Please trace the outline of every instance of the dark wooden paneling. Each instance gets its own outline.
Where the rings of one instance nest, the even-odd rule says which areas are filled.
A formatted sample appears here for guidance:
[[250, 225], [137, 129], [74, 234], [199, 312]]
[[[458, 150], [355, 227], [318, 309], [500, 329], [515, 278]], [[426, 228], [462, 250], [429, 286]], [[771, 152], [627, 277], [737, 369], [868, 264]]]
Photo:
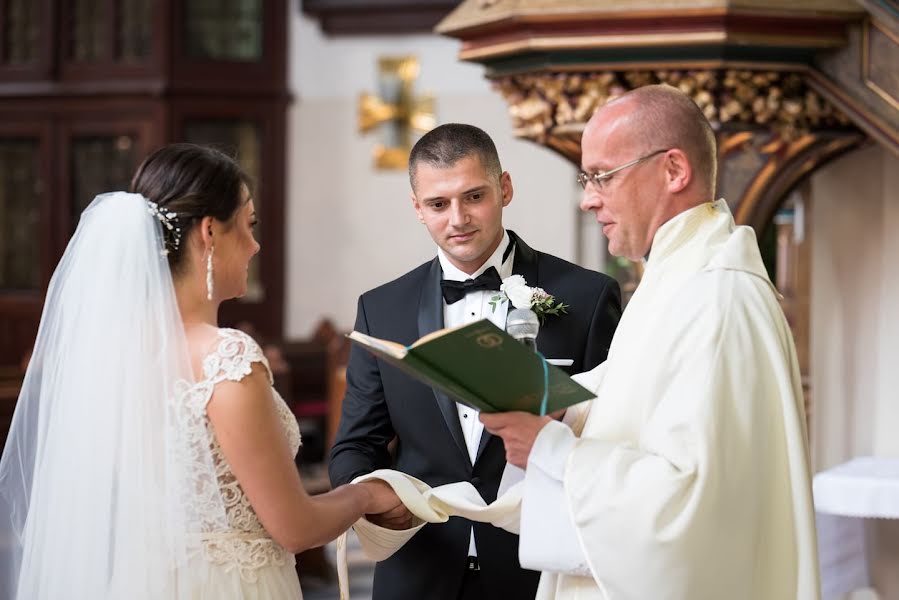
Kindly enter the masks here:
[[10, 118], [0, 110], [0, 139], [22, 139], [35, 140], [38, 148], [36, 157], [38, 174], [37, 200], [39, 204], [40, 222], [37, 233], [40, 239], [39, 278], [41, 289], [32, 291], [0, 291], [0, 368], [16, 366], [31, 349], [37, 332], [44, 292], [58, 258], [54, 245], [52, 212], [54, 208], [52, 199], [56, 189], [52, 158], [53, 140], [52, 130], [48, 122], [40, 122], [35, 113], [21, 113], [21, 118]]
[[232, 96], [258, 96], [264, 94], [286, 95], [287, 61], [287, 9], [283, 0], [268, 0], [263, 3], [262, 61], [256, 62], [204, 60], [191, 57], [185, 44], [186, 31], [185, 2], [172, 2], [171, 53], [169, 69], [173, 89], [179, 92], [205, 94], [222, 91]]
[[57, 17], [57, 3], [53, 0], [30, 0], [38, 5], [39, 15], [41, 26], [39, 42], [39, 50], [37, 60], [27, 64], [8, 64], [6, 54], [7, 36], [6, 9], [8, 0], [0, 0], [0, 23], [2, 27], [0, 37], [0, 82], [13, 81], [37, 81], [50, 79], [53, 75], [56, 42], [55, 36]]
[[107, 0], [109, 7], [106, 12], [103, 25], [107, 37], [103, 56], [98, 60], [88, 62], [75, 60], [69, 53], [73, 40], [70, 25], [72, 20], [73, 2], [58, 2], [57, 10], [59, 15], [57, 22], [58, 42], [54, 49], [59, 66], [59, 80], [63, 82], [97, 82], [100, 86], [118, 80], [135, 80], [163, 76], [164, 59], [167, 55], [164, 50], [167, 39], [166, 17], [169, 13], [167, 2], [150, 1], [150, 17], [153, 24], [150, 39], [150, 54], [145, 61], [121, 61], [116, 58], [116, 40], [117, 36], [115, 27], [118, 3], [113, 0]]
[[278, 339], [283, 335], [284, 291], [284, 226], [286, 98], [266, 99], [251, 103], [236, 98], [220, 98], [214, 102], [206, 98], [195, 97], [175, 100], [171, 104], [171, 125], [170, 140], [175, 141], [186, 141], [186, 128], [192, 119], [229, 119], [250, 121], [258, 126], [260, 134], [260, 199], [260, 229], [263, 249], [255, 260], [259, 260], [265, 296], [260, 302], [232, 301], [222, 305], [220, 314], [222, 326], [233, 326], [243, 321], [249, 321], [264, 337]]
[[6, 294], [0, 295], [0, 368], [12, 367], [20, 364], [30, 354], [37, 333], [43, 300], [43, 293], [19, 293], [14, 295]]
[[133, 135], [137, 143], [136, 160], [164, 144], [183, 140], [183, 122], [187, 117], [210, 118], [248, 118], [258, 120], [261, 130], [261, 179], [265, 181], [263, 222], [265, 251], [260, 270], [266, 297], [255, 303], [227, 302], [222, 312], [224, 322], [249, 321], [259, 332], [270, 338], [282, 338], [284, 282], [283, 235], [286, 107], [289, 99], [286, 82], [288, 9], [286, 0], [264, 0], [263, 59], [255, 64], [196, 60], [186, 56], [181, 35], [184, 3], [176, 0], [151, 1], [150, 52], [145, 61], [120, 61], [114, 33], [119, 1], [110, 0], [102, 22], [110, 38], [106, 53], [92, 62], [71, 60], [68, 49], [72, 34], [68, 26], [72, 3], [65, 0], [33, 0], [41, 6], [41, 50], [39, 59], [25, 66], [7, 66], [0, 55], [0, 136], [30, 134], [41, 139], [41, 275], [42, 289], [32, 293], [0, 292], [0, 365], [16, 364], [32, 346], [46, 286], [71, 234], [73, 217], [71, 141], [79, 136]]

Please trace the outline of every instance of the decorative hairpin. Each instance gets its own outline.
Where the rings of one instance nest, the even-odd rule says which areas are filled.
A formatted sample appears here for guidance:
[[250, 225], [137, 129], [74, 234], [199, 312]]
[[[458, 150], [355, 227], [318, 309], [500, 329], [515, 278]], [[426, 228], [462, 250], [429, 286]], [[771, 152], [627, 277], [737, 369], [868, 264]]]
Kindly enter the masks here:
[[[153, 216], [170, 232], [172, 240], [172, 245], [175, 251], [179, 248], [181, 240], [181, 228], [173, 221], [178, 218], [176, 213], [160, 209], [157, 203], [147, 200], [148, 208], [148, 213]], [[162, 255], [165, 256], [169, 254], [169, 248], [162, 249]]]

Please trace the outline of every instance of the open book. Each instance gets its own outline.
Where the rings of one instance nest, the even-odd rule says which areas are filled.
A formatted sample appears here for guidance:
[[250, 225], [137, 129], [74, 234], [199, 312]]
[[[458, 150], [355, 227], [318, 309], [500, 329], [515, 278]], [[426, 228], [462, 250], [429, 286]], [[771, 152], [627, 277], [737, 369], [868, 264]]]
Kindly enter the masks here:
[[354, 331], [348, 337], [371, 353], [404, 371], [415, 379], [446, 393], [458, 401], [482, 412], [526, 411], [535, 414], [540, 414], [547, 374], [549, 394], [546, 413], [550, 413], [594, 397], [594, 395], [571, 379], [564, 371], [551, 364], [545, 364], [541, 357], [487, 320], [483, 319], [463, 326], [436, 331], [423, 337], [408, 347], [395, 342], [376, 338]]

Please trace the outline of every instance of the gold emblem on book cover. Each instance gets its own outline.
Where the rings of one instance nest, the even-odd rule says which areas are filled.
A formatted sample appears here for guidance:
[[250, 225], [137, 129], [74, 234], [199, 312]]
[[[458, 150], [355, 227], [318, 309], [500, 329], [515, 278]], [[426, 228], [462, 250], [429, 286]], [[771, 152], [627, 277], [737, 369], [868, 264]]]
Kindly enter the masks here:
[[476, 340], [479, 346], [489, 349], [497, 347], [502, 345], [503, 341], [502, 337], [494, 333], [487, 333], [477, 337]]

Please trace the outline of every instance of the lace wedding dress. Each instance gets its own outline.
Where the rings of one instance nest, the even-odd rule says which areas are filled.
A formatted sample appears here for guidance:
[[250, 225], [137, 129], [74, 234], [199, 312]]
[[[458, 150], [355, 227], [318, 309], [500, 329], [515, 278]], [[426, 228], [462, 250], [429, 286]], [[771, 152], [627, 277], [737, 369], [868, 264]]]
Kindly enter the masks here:
[[[194, 374], [156, 206], [138, 194], [115, 192], [98, 196], [84, 212], [48, 287], [39, 329], [0, 463], [0, 600], [300, 600], [301, 593], [292, 555], [275, 543], [262, 526], [223, 455], [205, 410], [217, 384], [226, 381], [238, 381], [250, 374], [253, 363], [261, 363], [272, 376], [258, 344], [241, 332], [224, 329], [203, 362], [202, 374]], [[295, 452], [301, 443], [297, 423], [282, 399], [272, 393], [290, 448]]]
[[[223, 455], [206, 412], [206, 408], [217, 384], [226, 381], [239, 381], [250, 374], [253, 363], [264, 364], [270, 383], [272, 379], [270, 367], [259, 346], [251, 337], [237, 330], [220, 329], [220, 336], [213, 349], [204, 359], [202, 380], [182, 391], [189, 420], [186, 427], [205, 428], [201, 435], [212, 440], [212, 456], [216, 473], [218, 491], [224, 501], [227, 526], [216, 526], [216, 520], [212, 514], [202, 536], [201, 555], [193, 558], [187, 566], [194, 578], [205, 582], [204, 587], [197, 595], [202, 598], [254, 600], [297, 600], [302, 598], [293, 555], [284, 549], [266, 532]], [[294, 455], [302, 443], [296, 419], [280, 395], [272, 387], [272, 396], [291, 451]]]

